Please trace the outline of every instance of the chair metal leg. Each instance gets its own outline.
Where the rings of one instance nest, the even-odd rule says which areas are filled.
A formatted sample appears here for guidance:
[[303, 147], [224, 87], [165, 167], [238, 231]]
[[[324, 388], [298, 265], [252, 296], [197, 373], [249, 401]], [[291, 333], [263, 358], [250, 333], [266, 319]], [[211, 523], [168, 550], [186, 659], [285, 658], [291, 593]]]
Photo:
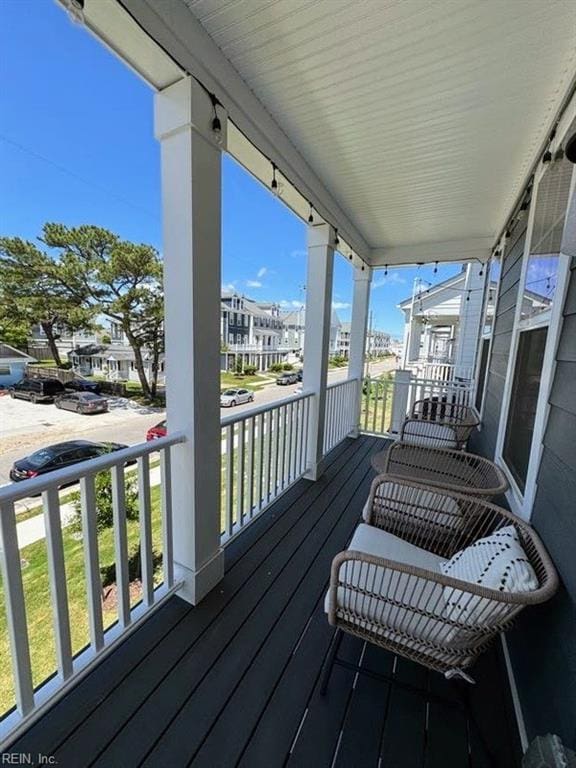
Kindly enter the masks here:
[[320, 695], [323, 696], [326, 694], [331, 674], [339, 647], [343, 636], [342, 630], [338, 628], [335, 632], [324, 663], [321, 680]]

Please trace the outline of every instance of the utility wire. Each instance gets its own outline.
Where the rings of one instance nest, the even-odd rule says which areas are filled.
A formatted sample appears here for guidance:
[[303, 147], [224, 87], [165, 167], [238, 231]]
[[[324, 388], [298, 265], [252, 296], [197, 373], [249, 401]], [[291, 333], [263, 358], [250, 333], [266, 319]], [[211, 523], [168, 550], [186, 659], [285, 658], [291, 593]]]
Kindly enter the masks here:
[[112, 190], [104, 186], [98, 184], [80, 175], [64, 166], [18, 142], [4, 135], [0, 134], [0, 140], [16, 148], [22, 152], [55, 168], [59, 171], [109, 196], [113, 197], [127, 205], [140, 211], [151, 217], [157, 222], [159, 222], [158, 214], [156, 214]]

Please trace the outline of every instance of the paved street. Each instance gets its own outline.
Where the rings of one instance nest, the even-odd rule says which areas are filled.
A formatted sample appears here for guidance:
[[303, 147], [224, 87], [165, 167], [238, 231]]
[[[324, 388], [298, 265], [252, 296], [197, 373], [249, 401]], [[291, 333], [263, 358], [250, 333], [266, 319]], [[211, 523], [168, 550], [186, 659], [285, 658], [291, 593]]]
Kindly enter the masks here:
[[[158, 409], [143, 407], [121, 398], [111, 398], [111, 407], [109, 413], [93, 416], [83, 416], [56, 409], [54, 405], [33, 404], [5, 396], [0, 398], [0, 485], [10, 482], [8, 473], [14, 461], [43, 446], [69, 439], [83, 439], [95, 441], [111, 441], [133, 444], [144, 442], [147, 429], [163, 419], [164, 413]], [[256, 393], [254, 403], [220, 410], [223, 416], [248, 410], [293, 395], [300, 385], [281, 387], [272, 383]], [[371, 364], [370, 373], [375, 376], [395, 366], [392, 359]], [[347, 368], [329, 370], [329, 383], [345, 380], [348, 374]]]

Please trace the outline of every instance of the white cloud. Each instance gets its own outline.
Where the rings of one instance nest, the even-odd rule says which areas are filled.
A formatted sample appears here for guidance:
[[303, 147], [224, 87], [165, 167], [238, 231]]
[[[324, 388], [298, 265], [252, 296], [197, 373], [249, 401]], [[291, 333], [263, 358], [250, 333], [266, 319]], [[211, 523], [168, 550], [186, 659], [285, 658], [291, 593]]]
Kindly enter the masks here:
[[336, 302], [332, 302], [332, 308], [336, 310], [342, 310], [347, 309], [351, 307], [351, 304], [347, 302], [342, 302], [338, 301]]
[[231, 283], [222, 284], [221, 287], [221, 291], [224, 293], [228, 293], [233, 292], [236, 290], [235, 283], [231, 282]]
[[258, 270], [257, 275], [258, 278], [262, 278], [267, 272], [268, 271], [266, 267], [263, 267]]
[[401, 276], [398, 272], [392, 272], [388, 274], [388, 275], [376, 278], [372, 283], [372, 289], [376, 289], [388, 284], [406, 284], [406, 279]]
[[302, 302], [298, 300], [286, 300], [284, 299], [278, 302], [278, 303], [281, 307], [286, 308], [299, 308], [303, 306]]
[[254, 280], [247, 280], [246, 283], [247, 287], [252, 288], [260, 288], [262, 287], [262, 283], [260, 281]]
[[303, 249], [296, 249], [292, 251], [291, 250], [290, 257], [295, 258], [303, 258], [307, 256], [307, 250]]

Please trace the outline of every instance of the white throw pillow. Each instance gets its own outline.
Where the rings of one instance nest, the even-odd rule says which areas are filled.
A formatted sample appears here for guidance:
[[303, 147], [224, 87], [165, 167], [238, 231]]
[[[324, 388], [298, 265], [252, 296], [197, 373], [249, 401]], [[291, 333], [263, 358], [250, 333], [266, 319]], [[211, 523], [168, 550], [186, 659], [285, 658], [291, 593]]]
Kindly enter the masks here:
[[[539, 585], [538, 579], [523, 549], [515, 527], [510, 525], [487, 537], [481, 539], [457, 553], [449, 560], [440, 566], [442, 573], [448, 576], [502, 592], [519, 593], [536, 590]], [[477, 622], [488, 624], [497, 622], [501, 613], [490, 599], [474, 596], [469, 593], [446, 586], [444, 592], [446, 618], [470, 626]], [[460, 630], [455, 629], [455, 635]]]

